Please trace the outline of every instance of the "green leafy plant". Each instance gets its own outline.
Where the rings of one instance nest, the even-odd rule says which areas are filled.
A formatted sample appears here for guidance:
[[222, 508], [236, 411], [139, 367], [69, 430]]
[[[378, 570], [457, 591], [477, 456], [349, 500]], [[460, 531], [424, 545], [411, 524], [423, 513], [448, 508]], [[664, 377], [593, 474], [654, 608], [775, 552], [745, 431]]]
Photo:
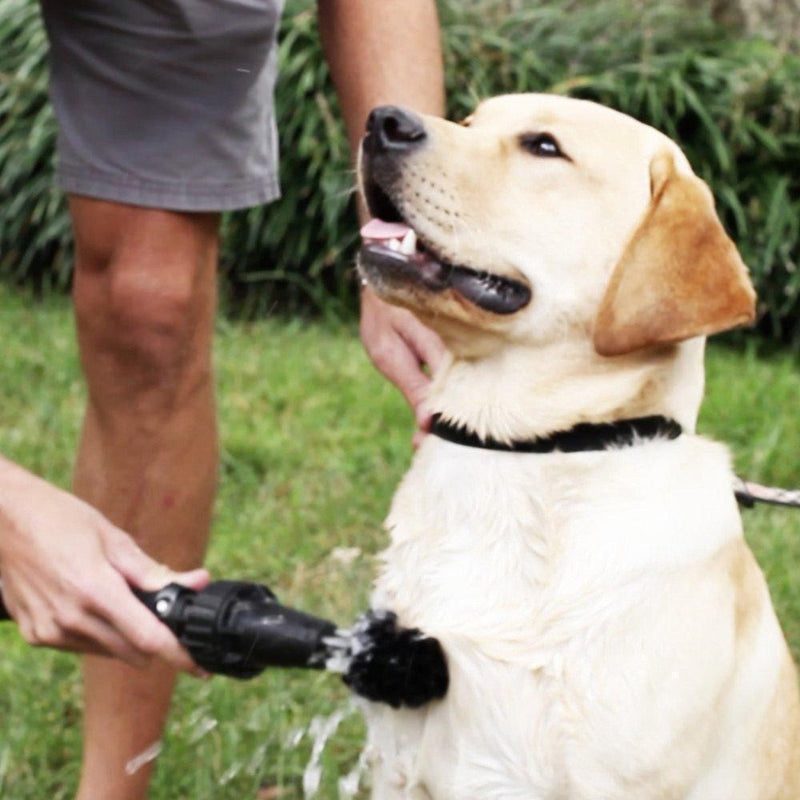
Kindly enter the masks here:
[[0, 9], [0, 274], [18, 282], [30, 282], [42, 286], [64, 286], [68, 282], [71, 270], [70, 228], [64, 200], [52, 187], [52, 169], [55, 140], [55, 124], [47, 96], [47, 42], [39, 16], [38, 4], [24, 0], [7, 0]]
[[680, 143], [699, 175], [712, 185], [721, 217], [751, 269], [760, 297], [760, 327], [763, 332], [800, 348], [800, 140], [800, 60], [759, 39], [744, 40], [713, 22], [706, 10], [669, 3], [642, 3], [620, 0], [583, 4], [575, 0], [535, 5], [505, 0], [464, 5], [451, 0], [441, 5], [447, 45], [450, 102], [455, 116], [466, 114], [480, 97], [507, 91], [548, 91], [593, 100], [623, 111], [663, 131]]
[[[480, 98], [505, 92], [547, 91], [600, 101], [653, 125], [679, 140], [699, 174], [712, 184], [722, 218], [751, 268], [760, 296], [760, 328], [765, 334], [800, 347], [800, 58], [759, 39], [743, 39], [714, 22], [702, 4], [643, 0], [553, 0], [537, 5], [517, 0], [440, 0], [448, 84], [449, 114], [464, 117]], [[276, 308], [344, 317], [356, 307], [353, 265], [357, 236], [349, 156], [340, 117], [317, 35], [314, 5], [310, 0], [288, 0], [280, 43], [281, 74], [277, 89], [277, 110], [282, 146], [281, 167], [283, 198], [273, 205], [226, 216], [222, 267], [232, 307], [253, 316]], [[69, 227], [63, 200], [51, 187], [54, 123], [46, 98], [46, 45], [35, 0], [5, 0], [0, 15], [0, 273], [11, 280], [46, 287], [67, 286], [71, 262]]]

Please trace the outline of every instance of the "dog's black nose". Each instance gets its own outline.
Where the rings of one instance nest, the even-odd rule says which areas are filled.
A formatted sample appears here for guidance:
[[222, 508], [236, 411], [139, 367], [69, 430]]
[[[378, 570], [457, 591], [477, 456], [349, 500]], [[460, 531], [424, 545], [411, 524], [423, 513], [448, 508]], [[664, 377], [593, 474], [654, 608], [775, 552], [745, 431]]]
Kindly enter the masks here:
[[367, 121], [367, 135], [364, 141], [365, 148], [372, 153], [379, 153], [393, 151], [408, 151], [419, 147], [425, 140], [427, 136], [423, 121], [414, 113], [406, 109], [394, 106], [381, 106], [372, 111]]

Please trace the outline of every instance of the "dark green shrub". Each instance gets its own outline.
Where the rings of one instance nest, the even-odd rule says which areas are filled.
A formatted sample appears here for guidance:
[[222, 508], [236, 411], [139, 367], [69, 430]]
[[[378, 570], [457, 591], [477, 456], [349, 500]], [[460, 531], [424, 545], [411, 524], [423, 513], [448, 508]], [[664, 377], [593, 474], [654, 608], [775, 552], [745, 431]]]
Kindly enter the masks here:
[[63, 287], [68, 282], [71, 268], [70, 227], [63, 198], [52, 189], [52, 157], [55, 140], [55, 124], [47, 97], [46, 40], [39, 16], [38, 3], [27, 0], [6, 0], [0, 8], [0, 274], [14, 281]]
[[502, 91], [550, 91], [595, 100], [625, 112], [668, 133], [682, 145], [697, 172], [713, 186], [720, 214], [750, 267], [759, 293], [761, 329], [800, 348], [800, 115], [800, 57], [791, 56], [758, 39], [742, 40], [713, 22], [706, 12], [673, 3], [638, 4], [627, 0], [606, 0], [585, 5], [571, 0], [539, 4], [498, 0], [477, 4], [441, 3], [447, 38], [449, 98], [456, 115], [471, 107], [477, 98]]
[[[759, 40], [741, 40], [712, 21], [706, 12], [673, 3], [642, 3], [631, 0], [553, 0], [540, 4], [511, 0], [439, 0], [446, 48], [450, 113], [457, 118], [466, 114], [480, 97], [511, 91], [552, 91], [598, 100], [660, 128], [682, 143], [696, 169], [714, 188], [721, 215], [752, 269], [761, 299], [762, 330], [800, 348], [800, 276], [796, 267], [800, 250], [800, 59]], [[278, 88], [278, 111], [282, 144], [283, 199], [272, 206], [233, 214], [226, 220], [223, 268], [234, 295], [250, 313], [271, 308], [310, 309], [340, 316], [355, 305], [352, 265], [356, 236], [347, 148], [317, 36], [313, 4], [306, 0], [289, 0], [281, 41], [282, 73]], [[54, 125], [45, 99], [44, 46], [35, 0], [6, 0], [0, 13], [0, 182], [4, 204], [0, 212], [0, 272], [13, 279], [63, 287], [69, 278], [68, 228], [61, 199], [49, 188]]]
[[263, 311], [278, 305], [288, 309], [307, 308], [340, 316], [355, 306], [354, 255], [358, 237], [349, 149], [318, 36], [315, 4], [304, 0], [288, 0], [280, 40], [280, 73], [275, 95], [281, 146], [281, 200], [274, 204], [231, 214], [226, 221], [222, 267], [228, 276], [235, 301], [243, 302], [247, 313]]

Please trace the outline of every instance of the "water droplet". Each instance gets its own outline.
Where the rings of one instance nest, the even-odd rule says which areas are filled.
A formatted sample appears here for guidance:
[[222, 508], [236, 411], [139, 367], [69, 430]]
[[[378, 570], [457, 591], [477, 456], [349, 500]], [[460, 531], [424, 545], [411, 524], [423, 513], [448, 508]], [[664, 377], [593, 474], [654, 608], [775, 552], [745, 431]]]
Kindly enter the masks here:
[[303, 775], [303, 783], [304, 797], [308, 800], [315, 797], [320, 785], [322, 775], [321, 758], [328, 740], [335, 732], [346, 715], [346, 709], [340, 709], [327, 717], [317, 715], [313, 718], [309, 727], [308, 733], [313, 742], [311, 758]]
[[162, 750], [162, 742], [159, 740], [149, 746], [139, 754], [127, 762], [125, 766], [125, 771], [126, 775], [131, 776], [137, 772], [143, 767], [156, 759]]

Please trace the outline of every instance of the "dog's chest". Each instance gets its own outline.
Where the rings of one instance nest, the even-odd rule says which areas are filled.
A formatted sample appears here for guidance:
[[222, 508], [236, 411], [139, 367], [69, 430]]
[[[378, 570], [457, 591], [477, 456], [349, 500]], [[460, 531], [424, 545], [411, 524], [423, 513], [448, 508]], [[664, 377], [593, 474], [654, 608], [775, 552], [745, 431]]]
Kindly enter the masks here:
[[[614, 776], [608, 774], [607, 763], [624, 762], [646, 728], [644, 718], [674, 713], [665, 702], [671, 681], [681, 680], [681, 663], [665, 672], [662, 652], [642, 652], [641, 630], [666, 642], [681, 635], [656, 607], [652, 593], [670, 588], [670, 578], [655, 577], [701, 560], [737, 530], [735, 518], [721, 520], [717, 531], [697, 509], [709, 500], [687, 486], [685, 470], [698, 454], [681, 455], [667, 443], [656, 443], [646, 459], [639, 453], [600, 453], [546, 457], [487, 453], [435, 442], [422, 451], [396, 496], [388, 521], [392, 537], [372, 603], [394, 609], [403, 621], [443, 640], [453, 680], [446, 700], [417, 715], [374, 714], [370, 737], [406, 786], [421, 780], [435, 798], [491, 798], [584, 796], [575, 781], [571, 762], [579, 760], [589, 797]], [[659, 687], [626, 686], [631, 658]], [[724, 454], [708, 451], [719, 475], [715, 493], [728, 478]], [[683, 701], [690, 705], [718, 676], [709, 673]], [[587, 743], [606, 734], [621, 744], [608, 750]], [[698, 639], [705, 636], [705, 620], [696, 620]], [[666, 741], [653, 741], [652, 749], [667, 747]]]
[[[431, 634], [464, 635], [483, 648], [517, 648], [527, 664], [533, 652], [556, 647], [583, 625], [590, 627], [619, 610], [613, 605], [636, 597], [639, 582], [655, 572], [683, 568], [704, 559], [740, 531], [725, 450], [712, 443], [692, 438], [685, 446], [674, 442], [660, 442], [616, 452], [539, 455], [495, 453], [435, 441], [427, 443], [395, 496], [387, 522], [391, 540], [375, 590], [374, 602], [394, 609], [406, 623], [417, 625]], [[515, 660], [510, 649], [503, 657]]]

